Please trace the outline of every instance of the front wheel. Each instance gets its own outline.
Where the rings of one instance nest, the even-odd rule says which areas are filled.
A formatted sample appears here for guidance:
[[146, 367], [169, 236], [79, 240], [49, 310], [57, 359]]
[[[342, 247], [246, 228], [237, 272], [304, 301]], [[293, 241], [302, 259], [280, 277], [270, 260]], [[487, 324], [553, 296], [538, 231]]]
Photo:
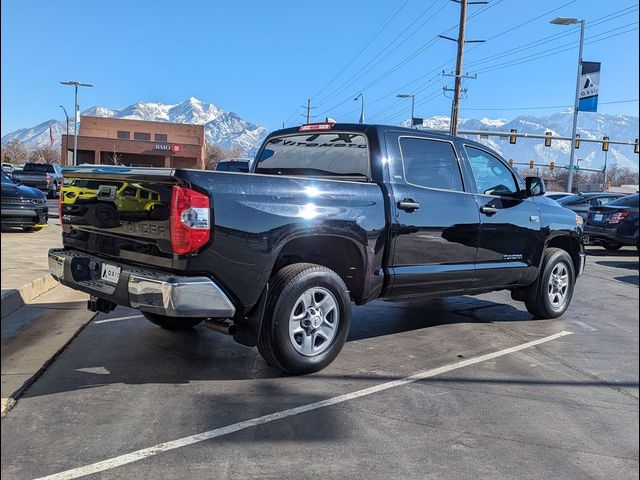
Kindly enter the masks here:
[[621, 249], [623, 245], [622, 243], [612, 242], [614, 243], [604, 243], [602, 244], [603, 248], [604, 248], [609, 251], [616, 251]]
[[346, 285], [334, 271], [322, 266], [304, 263], [288, 265], [274, 275], [270, 281], [270, 291], [258, 345], [259, 352], [270, 365], [275, 366], [288, 373], [296, 375], [316, 372], [326, 367], [337, 357], [345, 343], [350, 328], [351, 314], [349, 295]]
[[550, 248], [545, 251], [535, 301], [525, 302], [527, 310], [537, 318], [556, 318], [564, 314], [571, 301], [575, 284], [575, 271], [572, 259], [566, 251], [558, 248]]
[[141, 312], [144, 317], [150, 321], [150, 322], [167, 330], [173, 330], [173, 331], [190, 329], [201, 323], [205, 318], [179, 317], [173, 317], [146, 312]]

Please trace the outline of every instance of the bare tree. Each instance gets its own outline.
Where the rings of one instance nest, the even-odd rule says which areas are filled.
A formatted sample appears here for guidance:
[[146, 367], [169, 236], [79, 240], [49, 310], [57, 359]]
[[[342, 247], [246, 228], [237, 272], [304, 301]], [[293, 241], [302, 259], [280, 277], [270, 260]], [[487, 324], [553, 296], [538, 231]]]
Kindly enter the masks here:
[[46, 146], [39, 147], [29, 152], [28, 161], [36, 163], [60, 163], [60, 152], [51, 146], [48, 145]]
[[113, 151], [110, 155], [107, 156], [107, 160], [111, 162], [114, 165], [122, 165], [123, 159], [123, 158], [122, 154], [118, 153], [116, 150], [115, 145]]
[[205, 169], [210, 170], [215, 170], [216, 167], [219, 160], [226, 158], [232, 158], [241, 156], [242, 152], [238, 149], [230, 149], [228, 150], [221, 147], [218, 145], [209, 143], [206, 145], [205, 164]]
[[624, 184], [639, 184], [639, 174], [629, 169], [624, 167], [620, 167], [617, 165], [612, 165], [608, 170], [608, 179], [611, 183], [612, 186], [620, 186]]
[[2, 156], [2, 162], [16, 164], [21, 164], [25, 163], [28, 159], [29, 153], [26, 147], [18, 140], [12, 140], [2, 147], [1, 158]]

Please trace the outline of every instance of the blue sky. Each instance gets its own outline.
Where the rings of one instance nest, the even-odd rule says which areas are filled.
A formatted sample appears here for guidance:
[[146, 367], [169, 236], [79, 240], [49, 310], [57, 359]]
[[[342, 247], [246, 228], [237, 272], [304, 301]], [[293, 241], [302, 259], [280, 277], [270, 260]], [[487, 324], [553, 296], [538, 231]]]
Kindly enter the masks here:
[[[358, 121], [358, 105], [352, 98], [363, 90], [367, 105], [367, 122], [396, 123], [409, 116], [410, 101], [394, 98], [400, 91], [417, 94], [416, 116], [449, 115], [450, 99], [442, 95], [442, 87], [452, 84], [451, 79], [437, 74], [454, 67], [455, 43], [433, 37], [442, 33], [455, 37], [459, 6], [449, 0], [363, 0], [311, 2], [295, 1], [120, 1], [97, 2], [47, 1], [2, 1], [1, 92], [2, 134], [53, 118], [62, 118], [61, 103], [72, 111], [72, 89], [58, 84], [59, 80], [74, 79], [95, 83], [95, 88], [81, 91], [81, 109], [96, 105], [119, 109], [141, 100], [176, 104], [192, 95], [271, 129], [302, 121], [300, 106], [311, 96], [316, 114], [344, 121]], [[599, 112], [638, 115], [638, 2], [626, 0], [539, 0], [531, 3], [519, 0], [491, 0], [488, 5], [470, 5], [467, 39], [489, 39], [485, 44], [468, 44], [464, 70], [479, 77], [465, 82], [469, 95], [463, 100], [461, 117], [511, 118], [524, 114], [551, 114], [573, 103], [578, 39], [578, 28], [551, 25], [548, 21], [557, 16], [572, 16], [587, 19], [585, 60], [603, 62]]]

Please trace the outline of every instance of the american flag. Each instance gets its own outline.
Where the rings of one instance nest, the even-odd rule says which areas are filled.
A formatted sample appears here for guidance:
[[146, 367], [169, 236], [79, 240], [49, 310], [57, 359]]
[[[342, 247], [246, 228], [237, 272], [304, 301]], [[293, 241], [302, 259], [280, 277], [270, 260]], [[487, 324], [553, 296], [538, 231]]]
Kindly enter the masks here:
[[51, 146], [53, 146], [55, 142], [51, 126], [49, 127], [50, 139]]

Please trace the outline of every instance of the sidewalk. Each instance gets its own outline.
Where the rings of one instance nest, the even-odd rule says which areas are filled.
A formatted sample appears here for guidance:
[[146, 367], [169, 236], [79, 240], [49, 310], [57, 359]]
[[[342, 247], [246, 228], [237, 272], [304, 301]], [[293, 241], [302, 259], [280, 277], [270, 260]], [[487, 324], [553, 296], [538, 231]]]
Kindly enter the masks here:
[[95, 315], [86, 308], [88, 295], [59, 285], [3, 318], [1, 326], [1, 412], [3, 417], [12, 407], [22, 394], [42, 373], [64, 348]]
[[48, 272], [48, 249], [61, 246], [61, 233], [59, 221], [56, 217], [49, 219], [49, 225], [39, 232], [26, 233], [19, 229], [3, 230], [1, 234], [1, 283], [2, 291], [1, 356], [1, 375], [2, 417], [6, 414], [23, 392], [44, 370], [58, 354], [95, 315], [86, 309], [87, 295], [58, 284]]
[[61, 232], [58, 218], [50, 218], [48, 226], [38, 232], [24, 232], [20, 229], [10, 229], [2, 231], [0, 244], [1, 256], [1, 273], [0, 278], [2, 294], [2, 318], [58, 284], [48, 273], [48, 249], [61, 246]]

